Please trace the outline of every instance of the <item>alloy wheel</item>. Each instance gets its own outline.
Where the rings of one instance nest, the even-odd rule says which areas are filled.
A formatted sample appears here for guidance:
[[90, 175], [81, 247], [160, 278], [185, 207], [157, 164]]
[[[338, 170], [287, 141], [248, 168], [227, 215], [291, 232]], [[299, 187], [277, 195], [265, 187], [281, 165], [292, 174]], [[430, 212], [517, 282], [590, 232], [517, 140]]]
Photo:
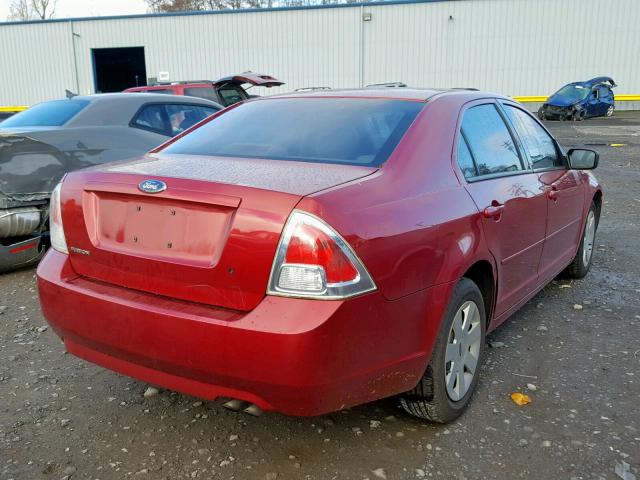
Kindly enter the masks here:
[[472, 301], [465, 301], [455, 314], [448, 338], [445, 356], [445, 383], [448, 396], [453, 401], [460, 401], [469, 390], [476, 374], [482, 339], [481, 317], [477, 304]]

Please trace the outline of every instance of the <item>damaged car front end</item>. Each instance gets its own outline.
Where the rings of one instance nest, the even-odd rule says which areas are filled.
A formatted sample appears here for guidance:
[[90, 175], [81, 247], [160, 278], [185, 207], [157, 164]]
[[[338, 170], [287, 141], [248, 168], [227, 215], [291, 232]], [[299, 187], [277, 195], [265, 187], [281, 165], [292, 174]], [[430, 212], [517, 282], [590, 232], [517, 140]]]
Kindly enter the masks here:
[[6, 271], [37, 263], [44, 253], [49, 243], [48, 236], [48, 207], [51, 191], [67, 170], [64, 166], [68, 163], [58, 150], [48, 145], [24, 136], [12, 135], [0, 135], [0, 272]]
[[577, 104], [563, 105], [556, 105], [548, 103], [545, 103], [541, 109], [538, 117], [542, 120], [581, 121], [586, 118], [586, 109], [578, 103]]

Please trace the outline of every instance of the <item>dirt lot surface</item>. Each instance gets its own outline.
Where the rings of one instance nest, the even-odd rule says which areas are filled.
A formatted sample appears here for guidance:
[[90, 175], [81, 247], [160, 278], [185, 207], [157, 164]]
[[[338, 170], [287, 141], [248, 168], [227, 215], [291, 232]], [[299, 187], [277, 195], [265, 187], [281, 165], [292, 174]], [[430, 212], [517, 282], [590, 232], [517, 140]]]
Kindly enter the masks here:
[[[584, 281], [555, 281], [487, 339], [491, 344], [478, 391], [467, 413], [450, 426], [434, 426], [403, 414], [393, 398], [318, 418], [300, 419], [269, 413], [257, 418], [223, 409], [221, 401], [205, 402], [165, 390], [145, 398], [148, 385], [102, 369], [65, 354], [63, 345], [47, 326], [39, 310], [33, 269], [0, 276], [0, 479], [180, 479], [401, 479], [424, 478], [465, 479], [618, 479], [615, 469], [624, 463], [640, 479], [640, 115], [618, 113], [616, 117], [575, 123], [552, 123], [548, 125], [565, 146], [592, 144], [602, 155], [597, 175], [605, 187], [605, 205], [598, 235], [594, 268]], [[518, 391], [531, 395], [532, 404], [520, 408], [511, 401], [510, 393]]]

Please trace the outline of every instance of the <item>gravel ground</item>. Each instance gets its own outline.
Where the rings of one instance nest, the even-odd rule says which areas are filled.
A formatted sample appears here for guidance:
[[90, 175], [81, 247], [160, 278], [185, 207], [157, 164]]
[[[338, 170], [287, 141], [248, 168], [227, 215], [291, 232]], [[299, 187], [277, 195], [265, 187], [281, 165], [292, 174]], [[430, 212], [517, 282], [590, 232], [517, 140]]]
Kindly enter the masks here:
[[[0, 276], [0, 479], [117, 479], [131, 477], [143, 479], [215, 478], [224, 479], [399, 479], [422, 478], [470, 479], [619, 479], [614, 469], [628, 463], [630, 474], [640, 477], [640, 327], [640, 254], [638, 248], [640, 197], [640, 114], [620, 113], [613, 118], [574, 123], [549, 123], [550, 127], [565, 146], [592, 144], [602, 155], [598, 176], [605, 188], [605, 201], [593, 269], [586, 279], [579, 281], [556, 280], [487, 339], [492, 344], [477, 393], [468, 412], [450, 426], [434, 426], [404, 414], [392, 398], [319, 418], [301, 419], [270, 413], [257, 418], [225, 410], [219, 401], [205, 402], [169, 391], [147, 391], [148, 385], [90, 365], [65, 353], [62, 343], [47, 327], [38, 306], [33, 269]], [[533, 403], [520, 408], [510, 400], [511, 392], [528, 393]]]

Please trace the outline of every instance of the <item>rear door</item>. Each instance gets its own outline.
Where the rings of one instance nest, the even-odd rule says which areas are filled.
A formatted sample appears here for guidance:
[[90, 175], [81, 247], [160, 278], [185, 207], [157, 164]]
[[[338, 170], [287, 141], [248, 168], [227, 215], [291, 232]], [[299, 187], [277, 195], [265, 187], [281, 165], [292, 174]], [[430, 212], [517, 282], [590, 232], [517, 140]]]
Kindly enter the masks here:
[[504, 109], [521, 139], [524, 149], [540, 181], [546, 197], [547, 215], [546, 237], [539, 268], [539, 275], [542, 279], [549, 280], [562, 270], [574, 257], [577, 247], [581, 230], [584, 202], [584, 185], [578, 172], [569, 169], [555, 141], [533, 116], [515, 105], [505, 104]]
[[517, 305], [535, 288], [538, 278], [538, 268], [544, 241], [547, 211], [546, 198], [538, 176], [531, 170], [497, 103], [472, 103], [463, 113], [457, 148], [457, 160], [467, 180], [466, 188], [482, 214], [482, 224], [488, 246], [496, 261], [498, 272], [498, 287], [496, 309], [496, 317], [501, 315]]

